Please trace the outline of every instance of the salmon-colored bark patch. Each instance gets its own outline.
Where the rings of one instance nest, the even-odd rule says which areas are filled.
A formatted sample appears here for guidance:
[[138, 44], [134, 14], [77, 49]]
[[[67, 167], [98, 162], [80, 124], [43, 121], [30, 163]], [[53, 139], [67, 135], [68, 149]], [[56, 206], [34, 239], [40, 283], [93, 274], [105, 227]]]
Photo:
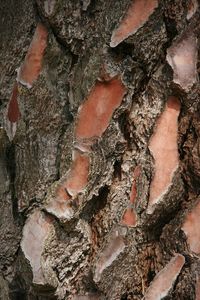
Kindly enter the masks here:
[[104, 248], [96, 265], [94, 277], [94, 281], [98, 282], [100, 280], [102, 272], [109, 266], [113, 263], [113, 262], [125, 248], [125, 244], [122, 236], [119, 235], [118, 231], [114, 231], [116, 232], [112, 233], [112, 236], [106, 247]]
[[89, 156], [78, 151], [79, 150], [74, 150], [73, 153], [73, 161], [71, 169], [67, 180], [65, 186], [69, 194], [74, 197], [79, 193], [83, 191], [86, 186], [88, 181], [89, 169]]
[[42, 66], [42, 61], [45, 49], [47, 45], [47, 40], [48, 32], [45, 26], [40, 23], [39, 23], [36, 28], [32, 41], [29, 48], [24, 62], [18, 71], [17, 80], [18, 81], [22, 84], [23, 84], [29, 88], [31, 88], [33, 84], [33, 83], [38, 77], [40, 73]]
[[185, 257], [180, 254], [176, 254], [176, 256], [172, 258], [168, 264], [158, 273], [150, 285], [145, 294], [144, 300], [160, 300], [167, 296], [169, 291], [170, 291], [185, 262]]
[[8, 111], [7, 116], [9, 121], [13, 123], [18, 121], [20, 118], [20, 112], [17, 97], [18, 99], [18, 86], [16, 82], [13, 87], [12, 93], [8, 106]]
[[71, 197], [68, 192], [65, 186], [66, 185], [65, 181], [63, 184], [60, 184], [56, 191], [56, 195], [58, 199], [67, 201], [67, 199], [68, 201]]
[[[133, 207], [129, 207], [125, 212], [122, 219], [122, 224], [124, 224], [128, 226], [135, 226], [137, 222], [137, 215]], [[137, 195], [137, 191], [136, 180], [140, 174], [140, 167], [137, 166], [134, 171], [133, 178], [133, 182], [130, 195], [130, 203], [132, 206], [135, 202], [136, 197]]]
[[154, 169], [154, 176], [150, 186], [150, 194], [148, 207], [147, 212], [151, 214], [154, 204], [159, 202], [167, 191], [172, 182], [172, 178], [174, 173], [178, 167], [179, 162], [178, 147], [177, 143], [178, 129], [178, 118], [180, 110], [180, 104], [179, 100], [175, 97], [171, 96], [168, 100], [164, 111], [158, 119], [154, 133], [150, 140], [149, 147], [150, 150], [155, 162]]
[[40, 211], [36, 211], [31, 215], [29, 216], [23, 229], [23, 234], [21, 243], [21, 247], [24, 254], [27, 260], [29, 260], [32, 269], [33, 277], [33, 283], [38, 284], [44, 284], [44, 278], [41, 265], [41, 257], [45, 241], [49, 233], [50, 229], [52, 225], [52, 219], [44, 214], [44, 213]]
[[192, 210], [192, 211], [187, 214], [186, 218], [182, 227], [182, 229], [184, 232], [187, 238], [187, 241], [189, 245], [191, 251], [197, 254], [200, 254], [200, 229], [199, 231], [200, 225], [200, 201]]
[[124, 224], [128, 226], [135, 226], [137, 222], [137, 217], [136, 213], [133, 208], [127, 208], [123, 216], [122, 220], [122, 224]]
[[74, 213], [71, 204], [70, 200], [71, 198], [68, 194], [68, 193], [65, 187], [63, 186], [59, 186], [59, 188], [57, 189], [55, 198], [52, 199], [46, 207], [46, 210], [50, 213], [54, 215], [58, 218], [70, 219], [72, 218]]
[[158, 1], [156, 0], [132, 0], [132, 2], [126, 14], [119, 25], [119, 26], [113, 33], [111, 39], [110, 45], [111, 47], [115, 47], [128, 37], [136, 32], [139, 28], [143, 26], [145, 22], [149, 19], [150, 16], [158, 6]]
[[63, 179], [59, 184], [55, 192], [55, 196], [48, 204], [45, 208], [50, 213], [54, 215], [59, 218], [70, 219], [74, 216], [74, 211], [72, 203], [73, 199], [79, 194], [77, 193], [83, 192], [88, 182], [89, 170], [89, 155], [86, 153], [82, 153], [78, 150], [73, 150], [73, 160], [71, 168], [67, 175], [67, 178]]
[[120, 79], [115, 78], [107, 82], [97, 82], [89, 95], [88, 99], [84, 103], [80, 109], [78, 116], [77, 126], [75, 133], [76, 139], [80, 141], [83, 140], [91, 140], [91, 144], [93, 139], [101, 136], [108, 126], [113, 113], [116, 108], [121, 104], [123, 97], [125, 93], [125, 88]]
[[173, 81], [178, 84], [184, 89], [188, 90], [193, 84], [197, 82], [197, 72], [196, 68], [197, 62], [197, 41], [196, 37], [192, 34], [191, 34], [184, 38], [180, 41], [174, 43], [167, 51], [167, 60], [173, 70]]

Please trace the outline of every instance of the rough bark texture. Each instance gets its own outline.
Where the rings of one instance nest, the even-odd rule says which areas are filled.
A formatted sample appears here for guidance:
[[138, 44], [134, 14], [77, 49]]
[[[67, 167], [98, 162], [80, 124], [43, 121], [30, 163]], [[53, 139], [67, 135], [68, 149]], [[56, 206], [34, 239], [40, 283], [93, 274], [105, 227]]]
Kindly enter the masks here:
[[3, 0], [0, 7], [0, 205], [0, 300], [48, 300], [52, 299], [67, 300], [107, 299], [111, 300], [200, 299], [200, 245], [199, 241], [200, 191], [200, 108], [199, 71], [200, 5], [197, 0], [68, 0], [13, 0], [9, 1]]

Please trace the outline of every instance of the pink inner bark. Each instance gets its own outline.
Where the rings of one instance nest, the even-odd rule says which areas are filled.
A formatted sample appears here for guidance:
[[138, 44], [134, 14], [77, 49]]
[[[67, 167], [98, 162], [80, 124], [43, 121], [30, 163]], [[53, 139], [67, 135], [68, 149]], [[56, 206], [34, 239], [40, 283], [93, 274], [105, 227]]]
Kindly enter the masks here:
[[187, 238], [187, 241], [189, 245], [191, 251], [197, 254], [200, 254], [200, 229], [199, 231], [200, 225], [200, 201], [192, 210], [192, 211], [187, 214], [186, 218], [182, 227], [182, 229], [184, 232]]
[[197, 72], [196, 68], [197, 62], [197, 40], [195, 36], [191, 34], [177, 43], [176, 42], [168, 49], [167, 54], [167, 60], [173, 70], [173, 81], [178, 84], [184, 89], [188, 90], [196, 81], [197, 83]]
[[71, 219], [74, 213], [71, 204], [70, 199], [71, 201], [71, 197], [68, 193], [64, 185], [65, 184], [60, 184], [57, 189], [56, 192], [55, 198], [52, 199], [46, 207], [46, 209], [48, 212], [53, 214], [59, 218]]
[[172, 287], [184, 264], [185, 262], [185, 257], [180, 254], [176, 254], [170, 261], [156, 276], [153, 280], [146, 292], [145, 295], [144, 299], [147, 300], [160, 300], [167, 296], [168, 293]]
[[36, 211], [31, 215], [29, 216], [23, 230], [23, 235], [21, 244], [22, 252], [23, 250], [25, 256], [29, 261], [32, 268], [33, 276], [33, 282], [37, 284], [44, 284], [44, 278], [41, 265], [41, 256], [43, 249], [45, 240], [48, 235], [52, 223], [52, 219], [44, 214], [44, 213], [40, 211]]
[[96, 265], [95, 273], [94, 275], [94, 279], [97, 283], [100, 280], [102, 272], [113, 263], [113, 262], [125, 248], [125, 244], [123, 239], [124, 238], [119, 235], [118, 231], [115, 231], [112, 236], [106, 247], [105, 247], [101, 253], [101, 255]]
[[48, 32], [45, 26], [40, 23], [39, 23], [36, 28], [32, 41], [29, 48], [24, 62], [18, 71], [18, 73], [17, 80], [21, 83], [25, 85], [29, 88], [31, 88], [33, 84], [33, 83], [38, 77], [40, 73], [42, 66], [42, 61], [45, 49], [46, 49]]
[[179, 159], [177, 142], [178, 130], [178, 118], [180, 110], [180, 104], [179, 100], [175, 97], [170, 96], [168, 100], [164, 111], [158, 119], [154, 133], [150, 140], [149, 147], [155, 161], [154, 172], [154, 176], [150, 186], [150, 194], [148, 207], [148, 211], [151, 212], [152, 206], [158, 202], [167, 191], [172, 181], [173, 175], [177, 168], [179, 163]]
[[86, 186], [88, 181], [89, 169], [89, 157], [87, 154], [83, 154], [78, 151], [79, 150], [74, 150], [73, 155], [74, 156], [72, 166], [67, 180], [65, 184], [67, 190], [70, 195], [74, 197], [83, 190]]
[[115, 30], [114, 31], [112, 35], [110, 45], [111, 47], [115, 47], [128, 37], [133, 34], [148, 20], [150, 15], [154, 12], [158, 5], [158, 1], [156, 0], [133, 0], [126, 14], [119, 25], [119, 27]]
[[121, 80], [115, 78], [107, 82], [97, 82], [89, 95], [88, 99], [84, 103], [80, 109], [75, 134], [77, 140], [91, 139], [101, 136], [108, 126], [113, 113], [116, 108], [121, 104], [123, 97], [125, 93], [125, 88], [121, 81]]
[[122, 224], [129, 226], [135, 226], [137, 222], [137, 216], [135, 210], [132, 208], [127, 208], [123, 216], [122, 220]]
[[56, 190], [55, 198], [50, 201], [46, 208], [48, 212], [52, 213], [58, 217], [61, 218], [71, 219], [73, 215], [73, 209], [69, 200], [73, 200], [78, 194], [84, 190], [88, 182], [89, 168], [89, 157], [87, 153], [82, 153], [78, 150], [73, 150], [73, 160], [71, 168], [67, 175], [67, 178], [62, 180]]

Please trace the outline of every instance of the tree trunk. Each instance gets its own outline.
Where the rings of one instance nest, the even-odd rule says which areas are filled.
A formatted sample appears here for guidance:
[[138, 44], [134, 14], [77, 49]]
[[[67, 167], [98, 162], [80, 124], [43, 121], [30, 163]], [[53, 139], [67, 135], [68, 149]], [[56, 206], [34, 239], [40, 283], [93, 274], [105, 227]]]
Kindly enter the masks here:
[[1, 208], [0, 231], [0, 300], [87, 299], [132, 300], [187, 299], [200, 299], [200, 175], [199, 140], [200, 134], [199, 115], [199, 53], [200, 13], [198, 0], [108, 0], [35, 0], [33, 4], [31, 0], [4, 0], [0, 9], [0, 32], [1, 36], [0, 59], [1, 72], [0, 107], [0, 194]]

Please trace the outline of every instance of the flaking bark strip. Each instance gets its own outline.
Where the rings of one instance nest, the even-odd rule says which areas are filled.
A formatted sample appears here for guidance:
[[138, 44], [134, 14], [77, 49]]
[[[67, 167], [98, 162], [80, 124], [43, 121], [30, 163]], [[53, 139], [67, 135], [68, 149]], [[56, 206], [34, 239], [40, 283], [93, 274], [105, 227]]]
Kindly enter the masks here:
[[36, 284], [45, 285], [45, 281], [41, 265], [41, 257], [45, 241], [50, 231], [52, 224], [52, 219], [44, 214], [44, 213], [40, 211], [36, 211], [31, 215], [29, 216], [23, 229], [23, 234], [21, 244], [21, 248], [25, 256], [30, 263], [32, 269], [33, 277], [33, 283]]
[[154, 175], [150, 187], [150, 193], [148, 207], [146, 212], [150, 214], [153, 212], [155, 205], [161, 201], [163, 197], [167, 192], [172, 182], [173, 176], [178, 167], [179, 163], [179, 158], [177, 141], [178, 133], [178, 118], [180, 111], [180, 103], [178, 98], [171, 96], [168, 100], [165, 108], [163, 112], [159, 118], [157, 122], [156, 127], [152, 136], [149, 143], [149, 148], [155, 162], [154, 165]]
[[112, 234], [108, 243], [104, 249], [102, 251], [98, 260], [96, 264], [94, 275], [94, 281], [96, 282], [100, 281], [101, 277], [101, 275], [105, 269], [111, 265], [117, 258], [122, 251], [124, 250], [125, 246], [124, 240], [122, 236], [119, 234], [118, 230], [115, 230]]
[[72, 208], [71, 201], [71, 197], [68, 193], [66, 189], [64, 183], [63, 185], [62, 181], [58, 183], [56, 189], [55, 187], [55, 192], [50, 193], [49, 197], [48, 195], [49, 201], [47, 198], [47, 203], [48, 203], [45, 207], [46, 211], [53, 215], [62, 220], [69, 220], [73, 217], [74, 213], [73, 206]]
[[79, 193], [83, 192], [87, 185], [88, 181], [90, 161], [88, 153], [82, 153], [78, 150], [73, 150], [73, 155], [72, 153], [73, 159], [72, 164], [70, 169], [65, 177], [61, 179], [55, 190], [55, 194], [50, 201], [46, 207], [46, 210], [50, 213], [61, 219], [68, 219], [68, 220], [72, 218], [74, 214], [73, 205], [73, 201]]
[[192, 34], [187, 34], [187, 37], [186, 35], [177, 41], [173, 43], [171, 47], [167, 50], [167, 58], [166, 56], [167, 61], [172, 68], [173, 70], [173, 81], [181, 86], [182, 88], [183, 89], [187, 91], [191, 88], [193, 84], [197, 82], [197, 41], [196, 37]]
[[146, 23], [150, 16], [158, 6], [158, 1], [156, 0], [132, 0], [132, 2], [125, 15], [119, 25], [117, 29], [115, 29], [112, 35], [110, 45], [111, 47], [115, 47], [131, 35], [132, 35], [141, 27]]
[[167, 296], [170, 291], [173, 287], [173, 285], [183, 266], [185, 262], [185, 260], [184, 256], [180, 254], [176, 254], [170, 261], [156, 276], [153, 280], [146, 292], [144, 298], [144, 300], [160, 300]]
[[199, 231], [200, 225], [200, 201], [192, 210], [192, 211], [188, 213], [183, 224], [182, 229], [184, 232], [187, 238], [187, 242], [191, 251], [197, 254], [200, 254], [200, 229]]
[[24, 85], [28, 88], [31, 88], [33, 84], [37, 79], [41, 71], [42, 67], [42, 61], [45, 49], [46, 49], [47, 43], [48, 32], [46, 28], [43, 24], [39, 23], [38, 23], [31, 43], [25, 58], [25, 60], [21, 67], [17, 70], [17, 81]]

